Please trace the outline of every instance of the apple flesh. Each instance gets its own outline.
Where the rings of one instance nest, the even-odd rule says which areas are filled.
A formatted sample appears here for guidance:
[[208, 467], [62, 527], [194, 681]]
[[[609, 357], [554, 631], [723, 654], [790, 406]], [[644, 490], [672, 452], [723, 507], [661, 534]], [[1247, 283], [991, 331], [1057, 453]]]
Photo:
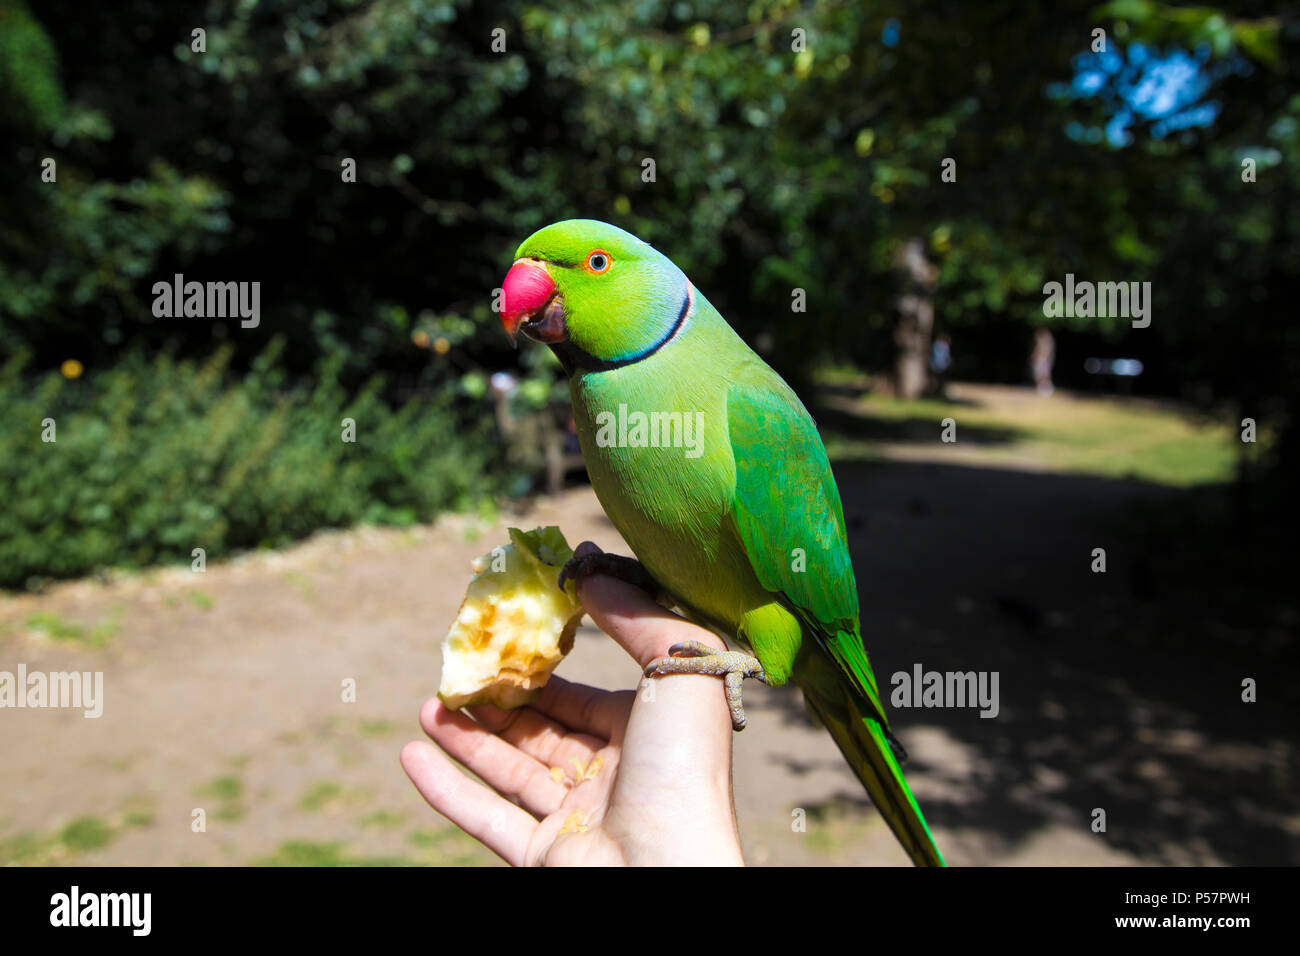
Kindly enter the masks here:
[[570, 652], [583, 611], [572, 580], [561, 590], [557, 584], [558, 573], [573, 553], [559, 529], [552, 526], [525, 532], [509, 528], [510, 543], [472, 561], [474, 573], [457, 616], [442, 643], [442, 668], [439, 698], [453, 711], [467, 705], [492, 704], [505, 710], [523, 706], [534, 700], [560, 661]]

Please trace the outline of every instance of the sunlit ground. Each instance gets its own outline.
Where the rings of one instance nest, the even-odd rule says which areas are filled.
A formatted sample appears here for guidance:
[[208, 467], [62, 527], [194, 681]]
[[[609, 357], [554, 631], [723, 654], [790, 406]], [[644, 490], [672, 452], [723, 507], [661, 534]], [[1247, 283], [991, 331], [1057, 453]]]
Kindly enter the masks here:
[[[1239, 430], [1230, 419], [1211, 420], [1172, 403], [1112, 396], [1090, 396], [1061, 392], [1045, 398], [1028, 388], [952, 384], [945, 399], [904, 400], [866, 391], [870, 379], [842, 374], [831, 377], [833, 392], [823, 400], [828, 410], [849, 412], [861, 419], [844, 428], [822, 416], [831, 458], [890, 457], [892, 453], [914, 457], [920, 449], [969, 463], [1132, 478], [1182, 487], [1231, 481], [1240, 444]], [[943, 420], [954, 420], [956, 442], [942, 442]], [[856, 388], [865, 391], [862, 396], [848, 395]]]

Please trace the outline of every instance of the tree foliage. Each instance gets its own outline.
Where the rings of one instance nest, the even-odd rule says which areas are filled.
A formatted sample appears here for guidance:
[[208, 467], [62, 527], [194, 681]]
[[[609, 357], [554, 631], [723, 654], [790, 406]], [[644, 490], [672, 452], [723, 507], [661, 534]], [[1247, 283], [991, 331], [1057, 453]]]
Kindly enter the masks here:
[[[959, 368], [1000, 377], [1022, 364], [1030, 326], [1044, 322], [1042, 284], [1070, 273], [1099, 281], [1152, 281], [1155, 320], [1143, 331], [1115, 318], [1072, 323], [1077, 330], [1148, 362], [1152, 387], [1209, 401], [1229, 399], [1282, 425], [1294, 416], [1297, 343], [1285, 318], [1296, 271], [1297, 22], [1290, 11], [1247, 2], [1236, 11], [1135, 0], [1046, 4], [811, 0], [617, 0], [599, 5], [415, 0], [81, 4], [0, 2], [5, 193], [0, 231], [0, 334], [48, 365], [72, 353], [93, 366], [135, 342], [200, 355], [228, 342], [240, 368], [280, 335], [289, 372], [309, 375], [323, 357], [338, 356], [341, 380], [356, 388], [376, 368], [390, 373], [397, 393], [445, 387], [475, 402], [487, 371], [521, 362], [534, 381], [556, 377], [543, 352], [506, 350], [489, 305], [517, 242], [556, 218], [590, 216], [618, 222], [670, 253], [745, 335], [792, 375], [829, 356], [883, 370], [894, 361], [902, 247], [919, 238], [937, 272], [936, 323], [956, 333]], [[198, 278], [262, 280], [266, 320], [257, 331], [152, 317], [150, 286], [177, 271]], [[39, 161], [58, 159], [58, 186], [39, 181]], [[791, 289], [806, 290], [808, 312], [791, 312]], [[356, 160], [356, 183], [342, 181], [343, 160]], [[1242, 182], [1242, 159], [1256, 162], [1256, 181]], [[206, 30], [206, 50], [191, 49], [194, 29]], [[955, 161], [955, 182], [940, 177], [945, 159]], [[1106, 53], [1094, 51], [1096, 29], [1105, 30]]]

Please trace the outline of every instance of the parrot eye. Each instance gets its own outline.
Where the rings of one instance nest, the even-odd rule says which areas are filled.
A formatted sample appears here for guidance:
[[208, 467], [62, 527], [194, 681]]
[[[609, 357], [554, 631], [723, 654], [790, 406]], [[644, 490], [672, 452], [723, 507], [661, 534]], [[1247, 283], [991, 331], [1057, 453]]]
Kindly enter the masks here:
[[597, 249], [592, 251], [588, 256], [586, 261], [585, 268], [590, 272], [594, 274], [600, 274], [606, 272], [609, 268], [611, 264], [611, 259], [609, 255], [602, 250]]

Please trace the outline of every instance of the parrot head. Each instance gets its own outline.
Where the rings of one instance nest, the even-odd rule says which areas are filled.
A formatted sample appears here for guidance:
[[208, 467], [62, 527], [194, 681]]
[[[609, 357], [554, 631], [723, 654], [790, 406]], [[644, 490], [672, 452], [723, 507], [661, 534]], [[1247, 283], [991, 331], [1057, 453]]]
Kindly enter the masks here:
[[665, 256], [640, 239], [615, 226], [595, 220], [565, 220], [540, 229], [521, 244], [502, 286], [501, 319], [512, 343], [519, 332], [552, 348], [568, 368], [602, 369], [629, 364], [653, 353], [675, 335], [690, 311], [695, 295], [685, 275]]

